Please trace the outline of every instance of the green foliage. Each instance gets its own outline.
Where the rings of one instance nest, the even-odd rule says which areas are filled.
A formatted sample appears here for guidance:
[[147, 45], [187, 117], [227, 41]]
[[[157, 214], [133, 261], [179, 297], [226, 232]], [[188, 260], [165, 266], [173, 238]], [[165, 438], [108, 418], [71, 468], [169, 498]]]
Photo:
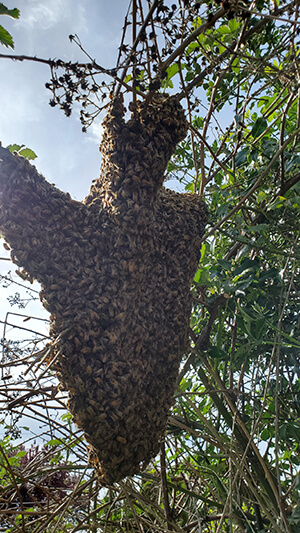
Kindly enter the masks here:
[[[2, 44], [7, 47], [14, 48], [14, 42], [12, 37], [10, 33], [1, 25], [0, 26], [0, 44]], [[16, 8], [12, 9], [8, 9], [3, 3], [0, 3], [0, 15], [7, 15], [15, 19], [18, 19], [20, 14], [19, 10]]]
[[20, 15], [20, 13], [19, 9], [15, 8], [13, 9], [9, 9], [2, 3], [0, 3], [0, 15], [7, 15], [12, 17], [13, 18], [18, 19]]
[[[298, 34], [291, 34], [289, 25], [268, 20], [258, 33], [253, 31], [260, 20], [252, 17], [247, 24], [252, 33], [239, 50], [238, 58], [228, 51], [228, 47], [242, 36], [243, 23], [239, 20], [222, 21], [189, 45], [181, 64], [186, 88], [199, 79], [207, 100], [202, 112], [196, 107], [191, 119], [194, 127], [193, 135], [178, 148], [169, 171], [183, 182], [187, 191], [197, 190], [206, 197], [210, 211], [210, 225], [202, 247], [199, 269], [193, 280], [194, 310], [191, 322], [194, 344], [183, 368], [191, 386], [187, 389], [185, 377], [173, 412], [178, 416], [185, 417], [187, 427], [199, 419], [205, 427], [196, 439], [192, 428], [188, 439], [183, 431], [175, 437], [185, 449], [184, 469], [187, 476], [201, 483], [201, 495], [209, 498], [209, 513], [217, 513], [219, 504], [227, 500], [223, 513], [230, 508], [241, 531], [291, 531], [298, 527], [298, 491], [292, 488], [300, 463], [299, 434], [300, 430], [299, 315], [299, 179], [299, 119], [299, 100], [296, 78], [288, 74], [296, 69], [295, 58], [281, 42], [296, 50], [299, 40]], [[279, 494], [290, 494], [280, 503], [285, 509], [279, 527], [277, 522]], [[225, 518], [222, 526], [217, 531], [228, 531]], [[199, 66], [200, 57], [207, 74]]]
[[12, 37], [10, 33], [1, 25], [0, 26], [0, 43], [7, 47], [15, 48], [14, 47], [14, 42]]
[[9, 145], [6, 147], [11, 153], [16, 152], [21, 156], [22, 156], [26, 159], [31, 160], [35, 159], [37, 156], [34, 151], [28, 148], [24, 145], [12, 144], [14, 145]]

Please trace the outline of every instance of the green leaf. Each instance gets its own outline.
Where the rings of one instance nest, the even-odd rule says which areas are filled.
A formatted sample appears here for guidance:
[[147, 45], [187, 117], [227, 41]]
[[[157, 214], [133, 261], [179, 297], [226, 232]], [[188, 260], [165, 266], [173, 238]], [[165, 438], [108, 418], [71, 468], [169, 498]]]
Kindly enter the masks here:
[[260, 203], [268, 198], [268, 195], [263, 191], [259, 191], [258, 195], [257, 196], [257, 203]]
[[228, 212], [231, 207], [231, 204], [225, 202], [219, 206], [216, 211], [216, 215], [219, 217], [224, 216]]
[[263, 232], [269, 230], [270, 228], [269, 224], [259, 224], [252, 226], [248, 226], [246, 227], [247, 231], [256, 232]]
[[222, 259], [218, 259], [218, 262], [224, 270], [229, 271], [227, 270], [231, 270], [232, 265], [231, 261], [226, 260]]
[[206, 269], [199, 269], [195, 275], [194, 280], [194, 282], [199, 284], [200, 285], [210, 285], [211, 281], [210, 280], [210, 275], [208, 270]]
[[73, 417], [72, 417], [71, 413], [66, 413], [61, 416], [61, 420], [71, 421]]
[[236, 156], [235, 161], [237, 167], [241, 166], [246, 160], [249, 153], [249, 147], [245, 147], [247, 148], [243, 148], [240, 152], [238, 152]]
[[56, 438], [52, 439], [47, 442], [47, 446], [58, 446], [62, 444], [62, 441]]
[[237, 30], [240, 26], [240, 23], [234, 18], [230, 20], [229, 19], [228, 25], [231, 31], [233, 32]]
[[194, 77], [194, 72], [192, 71], [188, 71], [185, 77], [185, 81], [192, 81]]
[[282, 207], [286, 201], [286, 198], [282, 196], [278, 196], [274, 201], [274, 202], [271, 203], [269, 207], [270, 210], [278, 209]]
[[230, 26], [224, 25], [220, 25], [219, 29], [218, 27], [218, 32], [221, 34], [230, 34], [231, 32], [230, 28], [228, 27]]
[[18, 458], [15, 456], [11, 456], [13, 457], [9, 457], [7, 458], [9, 465], [16, 465], [14, 464], [18, 463]]
[[264, 281], [272, 279], [277, 280], [279, 276], [279, 272], [277, 268], [273, 267], [271, 268], [260, 272], [259, 279], [259, 281]]
[[25, 158], [29, 160], [37, 158], [37, 157], [36, 153], [32, 150], [28, 148], [25, 148], [19, 151], [20, 156], [21, 155]]
[[221, 359], [224, 361], [227, 359], [228, 355], [228, 353], [223, 350], [218, 348], [215, 345], [208, 350], [208, 354], [214, 359]]
[[19, 150], [23, 148], [26, 145], [11, 144], [9, 145], [6, 146], [6, 147], [12, 154], [15, 151], [19, 152]]
[[167, 70], [168, 79], [170, 79], [178, 72], [178, 68], [179, 68], [177, 63], [175, 63], [171, 65]]
[[278, 142], [274, 139], [266, 137], [263, 137], [263, 138], [261, 142], [261, 149], [262, 147], [263, 152], [267, 157], [271, 157], [273, 153], [275, 153], [278, 148]]
[[265, 428], [265, 430], [264, 428], [261, 434], [261, 438], [263, 441], [267, 441], [270, 437], [270, 433], [269, 429]]
[[167, 168], [167, 172], [171, 172], [177, 169], [177, 165], [176, 165], [171, 161], [169, 161], [168, 164]]
[[256, 121], [252, 128], [251, 133], [254, 139], [258, 137], [266, 130], [267, 126], [267, 122], [265, 118], [261, 117], [259, 117]]
[[7, 47], [12, 47], [10, 48], [14, 49], [14, 43], [13, 39], [11, 35], [4, 27], [0, 25], [0, 44], [2, 44]]
[[255, 260], [246, 259], [234, 270], [233, 275], [233, 276], [237, 276], [242, 273], [244, 273], [250, 269], [254, 269], [256, 271], [259, 266], [258, 262]]
[[27, 452], [25, 450], [21, 450], [17, 452], [16, 457], [21, 458], [27, 455], [26, 454]]
[[192, 182], [185, 185], [185, 190], [187, 191], [194, 192], [194, 185]]
[[16, 8], [12, 9], [8, 9], [3, 3], [0, 3], [0, 15], [7, 15], [12, 17], [13, 18], [18, 19], [20, 15], [20, 10]]
[[203, 243], [201, 247], [201, 251], [200, 262], [202, 261], [205, 255], [206, 248], [206, 244]]
[[37, 158], [37, 156], [34, 151], [30, 149], [25, 147], [25, 145], [24, 145], [12, 144], [14, 145], [9, 145], [6, 147], [11, 153], [16, 152], [20, 155], [29, 160]]

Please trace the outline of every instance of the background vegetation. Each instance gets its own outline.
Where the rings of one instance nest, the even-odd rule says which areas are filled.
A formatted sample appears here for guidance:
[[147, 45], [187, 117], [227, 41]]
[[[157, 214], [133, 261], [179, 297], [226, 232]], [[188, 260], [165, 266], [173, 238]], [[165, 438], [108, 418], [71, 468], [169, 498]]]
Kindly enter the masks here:
[[[50, 106], [59, 106], [69, 117], [74, 107], [79, 108], [83, 131], [105, 111], [109, 94], [124, 93], [126, 102], [152, 96], [157, 91], [179, 94], [190, 124], [189, 135], [178, 147], [174, 158], [170, 161], [166, 178], [176, 177], [186, 190], [204, 196], [209, 209], [209, 224], [202, 244], [200, 264], [192, 285], [194, 304], [190, 330], [191, 346], [183, 361], [174, 404], [160, 455], [143, 473], [107, 489], [99, 489], [86, 462], [85, 443], [64, 407], [64, 399], [57, 389], [57, 379], [46, 365], [47, 339], [23, 323], [24, 334], [12, 341], [6, 335], [7, 320], [3, 328], [1, 398], [3, 435], [0, 451], [0, 530], [7, 532], [135, 532], [297, 533], [300, 527], [299, 478], [300, 390], [299, 280], [300, 130], [299, 3], [258, 0], [241, 2], [170, 2], [155, 1], [151, 4], [137, 0], [131, 2], [123, 29], [118, 64], [110, 70], [105, 70], [87, 54], [87, 63], [83, 64], [36, 58], [27, 59], [50, 64]], [[38, 420], [42, 429], [34, 429], [33, 441], [21, 442], [25, 420]], [[13, 43], [0, 26], [0, 41], [11, 48]], [[24, 301], [17, 293], [10, 303], [22, 307]], [[10, 12], [0, 3], [0, 14], [18, 16], [15, 10]], [[70, 39], [82, 49], [79, 37], [71, 35]], [[45, 446], [32, 442], [39, 436], [45, 440]], [[30, 287], [27, 298], [36, 298], [36, 292]], [[11, 283], [10, 276], [1, 276], [1, 283]], [[34, 157], [33, 152], [25, 152], [25, 156]]]

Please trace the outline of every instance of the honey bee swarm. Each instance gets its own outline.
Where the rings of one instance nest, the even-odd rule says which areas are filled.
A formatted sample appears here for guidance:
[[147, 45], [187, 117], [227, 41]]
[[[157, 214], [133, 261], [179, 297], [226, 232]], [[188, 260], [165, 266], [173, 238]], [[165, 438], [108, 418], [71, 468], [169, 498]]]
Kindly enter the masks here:
[[42, 284], [41, 299], [45, 307], [51, 314], [51, 334], [54, 342], [50, 360], [56, 356], [55, 368], [62, 387], [69, 391], [68, 407], [77, 425], [83, 429], [89, 445], [90, 461], [94, 467], [100, 484], [109, 484], [140, 471], [159, 450], [159, 441], [165, 429], [181, 358], [187, 347], [191, 303], [190, 286], [199, 258], [199, 243], [204, 231], [207, 210], [197, 195], [176, 193], [163, 187], [164, 172], [177, 143], [185, 137], [187, 128], [183, 110], [174, 97], [160, 96], [150, 103], [139, 105], [130, 119], [125, 123], [122, 98], [115, 98], [103, 123], [104, 131], [101, 147], [102, 159], [100, 178], [94, 181], [85, 202], [75, 201], [49, 183], [25, 160], [0, 147], [0, 228], [11, 248], [12, 260]]

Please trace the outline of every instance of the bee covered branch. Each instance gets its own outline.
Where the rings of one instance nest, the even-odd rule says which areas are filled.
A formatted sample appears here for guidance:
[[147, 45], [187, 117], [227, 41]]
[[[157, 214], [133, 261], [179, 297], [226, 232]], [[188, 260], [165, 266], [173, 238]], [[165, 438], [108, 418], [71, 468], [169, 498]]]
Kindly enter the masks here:
[[151, 102], [137, 107], [127, 123], [124, 119], [124, 110], [121, 98], [114, 100], [104, 121], [104, 132], [101, 150], [103, 155], [100, 178], [93, 183], [89, 194], [83, 203], [76, 202], [50, 184], [26, 161], [0, 147], [0, 229], [11, 246], [13, 260], [42, 283], [41, 300], [52, 316], [51, 332], [54, 342], [51, 358], [56, 357], [55, 366], [62, 387], [69, 391], [68, 406], [78, 426], [83, 429], [89, 445], [91, 461], [101, 484], [110, 484], [139, 471], [159, 451], [159, 441], [165, 429], [181, 358], [188, 345], [188, 329], [191, 310], [190, 282], [197, 267], [200, 238], [203, 234], [207, 210], [197, 195], [176, 193], [163, 187], [164, 171], [177, 143], [185, 137], [187, 126], [182, 108], [174, 97], [160, 96]]

